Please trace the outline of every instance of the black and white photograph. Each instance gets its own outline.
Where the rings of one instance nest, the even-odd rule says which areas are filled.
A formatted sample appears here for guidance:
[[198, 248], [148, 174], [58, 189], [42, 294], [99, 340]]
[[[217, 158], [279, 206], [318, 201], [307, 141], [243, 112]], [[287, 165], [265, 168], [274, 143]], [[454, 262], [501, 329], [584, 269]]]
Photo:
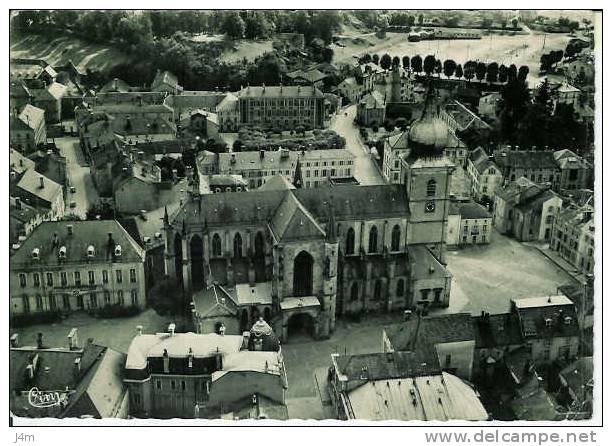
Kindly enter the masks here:
[[[545, 423], [550, 428], [602, 422], [602, 60], [602, 9], [171, 9], [64, 9], [29, 9], [27, 2], [7, 12], [9, 56], [9, 255], [7, 259], [9, 426], [122, 425], [287, 425], [308, 421], [307, 425], [434, 425], [447, 422], [481, 426]], [[10, 443], [46, 442], [22, 429], [9, 433]]]

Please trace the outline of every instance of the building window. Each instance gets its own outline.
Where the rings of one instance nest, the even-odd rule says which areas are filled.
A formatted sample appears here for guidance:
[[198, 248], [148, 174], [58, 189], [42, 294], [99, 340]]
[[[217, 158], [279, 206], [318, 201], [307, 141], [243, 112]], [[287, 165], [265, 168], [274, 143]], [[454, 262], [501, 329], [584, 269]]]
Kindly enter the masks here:
[[61, 271], [63, 272], [60, 272], [60, 280], [61, 286], [67, 286], [67, 274], [65, 271]]
[[429, 294], [430, 290], [428, 289], [422, 289], [421, 292], [421, 297], [423, 301], [427, 301], [428, 299]]
[[40, 285], [40, 277], [38, 273], [33, 273], [33, 282], [35, 287], [39, 287]]
[[19, 274], [19, 278], [20, 286], [22, 287], [26, 287], [27, 283], [26, 274], [22, 273]]
[[55, 311], [57, 308], [57, 304], [55, 295], [52, 293], [51, 293], [48, 295], [49, 299], [49, 306], [51, 311]]
[[369, 233], [369, 238], [368, 251], [369, 253], [373, 253], [377, 252], [377, 230], [376, 226], [372, 226]]
[[183, 379], [181, 382], [181, 390], [184, 391], [186, 390], [186, 383]]
[[435, 196], [436, 194], [436, 181], [432, 179], [428, 181], [427, 186], [427, 196], [430, 197]]
[[69, 311], [71, 308], [70, 300], [70, 296], [67, 294], [63, 294], [62, 297], [62, 303], [64, 310]]
[[109, 279], [108, 276], [108, 272], [107, 270], [103, 270], [102, 273], [102, 280], [104, 284], [108, 284]]
[[88, 278], [90, 286], [95, 284], [95, 275], [94, 271], [89, 271], [88, 274]]
[[93, 308], [97, 308], [98, 304], [97, 299], [97, 294], [95, 293], [91, 293], [90, 296], [90, 307]]
[[23, 308], [23, 312], [25, 313], [29, 313], [30, 311], [30, 306], [29, 297], [26, 295], [25, 294], [22, 298]]
[[36, 298], [36, 310], [38, 311], [42, 311], [43, 309], [43, 299], [41, 295], [37, 293]]
[[176, 384], [175, 380], [171, 380], [171, 390], [175, 390], [176, 388]]
[[109, 306], [111, 303], [111, 295], [110, 291], [104, 291], [104, 304], [105, 306]]
[[350, 292], [350, 297], [351, 301], [357, 301], [359, 296], [359, 289], [358, 284], [357, 282], [353, 282]]
[[156, 380], [156, 386], [157, 390], [161, 390], [162, 388], [162, 384], [161, 380], [157, 379], [159, 380]]
[[124, 294], [123, 290], [119, 290], [118, 289], [117, 294], [118, 303], [123, 306], [124, 304]]
[[136, 306], [138, 302], [137, 290], [131, 290], [131, 301], [133, 306]]
[[120, 270], [116, 270], [116, 279], [117, 283], [122, 283], [122, 271]]
[[80, 286], [81, 284], [81, 278], [80, 273], [79, 271], [75, 271], [74, 274], [74, 281], [76, 286]]
[[396, 297], [403, 297], [405, 292], [404, 281], [403, 279], [399, 279], [396, 286]]
[[380, 300], [382, 296], [382, 283], [379, 279], [375, 282], [373, 299], [376, 301]]
[[394, 251], [400, 251], [400, 247], [401, 229], [399, 225], [395, 225], [392, 231], [392, 237], [391, 250]]
[[242, 238], [239, 232], [237, 232], [234, 237], [234, 257], [237, 258], [241, 258], [242, 256]]
[[130, 269], [130, 282], [132, 283], [136, 283], [136, 270], [134, 269]]
[[450, 354], [447, 354], [445, 358], [445, 368], [450, 368], [451, 364], [451, 362], [452, 358]]
[[221, 239], [218, 233], [213, 235], [212, 244], [212, 251], [213, 256], [221, 256], [221, 250], [222, 252], [221, 243]]
[[434, 302], [440, 302], [441, 295], [442, 291], [442, 289], [438, 288], [434, 290]]
[[353, 228], [349, 228], [347, 232], [346, 241], [346, 255], [350, 255], [354, 254], [355, 236], [355, 232]]

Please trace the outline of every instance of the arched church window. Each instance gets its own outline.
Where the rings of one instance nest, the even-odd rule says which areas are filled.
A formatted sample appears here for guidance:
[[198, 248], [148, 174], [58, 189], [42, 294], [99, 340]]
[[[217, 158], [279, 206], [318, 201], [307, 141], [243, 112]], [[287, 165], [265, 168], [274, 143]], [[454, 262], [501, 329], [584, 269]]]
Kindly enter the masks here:
[[399, 225], [395, 225], [392, 231], [392, 235], [391, 248], [392, 251], [398, 251], [400, 250], [400, 246], [401, 230]]
[[237, 232], [235, 235], [234, 240], [234, 257], [237, 258], [241, 258], [242, 256], [242, 239], [241, 234]]
[[428, 181], [427, 186], [427, 196], [435, 196], [436, 194], [436, 181], [432, 179]]
[[346, 241], [346, 255], [350, 255], [354, 254], [355, 240], [355, 232], [353, 228], [349, 228], [347, 232]]
[[369, 240], [368, 251], [369, 253], [373, 253], [377, 252], [377, 235], [378, 235], [376, 226], [372, 226], [369, 233]]
[[212, 246], [213, 256], [221, 256], [222, 250], [221, 243], [221, 239], [219, 235], [220, 234], [214, 234], [213, 237], [212, 242]]

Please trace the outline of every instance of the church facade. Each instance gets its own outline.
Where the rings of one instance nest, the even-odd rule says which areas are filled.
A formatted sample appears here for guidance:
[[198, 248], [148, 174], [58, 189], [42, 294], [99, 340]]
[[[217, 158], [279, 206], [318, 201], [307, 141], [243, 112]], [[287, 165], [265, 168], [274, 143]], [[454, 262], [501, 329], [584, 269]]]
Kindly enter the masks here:
[[[285, 342], [294, 329], [305, 326], [314, 338], [325, 338], [334, 330], [336, 318], [345, 315], [412, 309], [418, 305], [445, 307], [449, 304], [451, 276], [445, 266], [445, 243], [451, 176], [454, 166], [444, 155], [436, 138], [436, 117], [426, 110], [422, 118], [413, 125], [407, 137], [408, 148], [401, 162], [401, 183], [376, 186], [347, 185], [312, 189], [295, 189], [200, 195], [194, 194], [174, 213], [164, 217], [166, 236], [166, 273], [177, 280], [187, 296], [213, 284], [222, 284], [234, 297], [241, 332], [248, 329], [262, 315]], [[270, 290], [269, 299], [249, 299], [243, 289], [255, 291], [263, 289]]]

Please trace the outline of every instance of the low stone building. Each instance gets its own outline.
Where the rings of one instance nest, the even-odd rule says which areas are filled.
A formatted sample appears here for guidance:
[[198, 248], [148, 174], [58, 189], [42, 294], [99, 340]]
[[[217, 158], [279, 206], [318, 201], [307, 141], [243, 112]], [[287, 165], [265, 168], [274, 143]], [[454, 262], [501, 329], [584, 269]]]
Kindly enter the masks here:
[[456, 202], [452, 203], [449, 215], [447, 230], [447, 246], [453, 246], [480, 245], [490, 243], [492, 229], [492, 215], [483, 206], [471, 201], [466, 202]]
[[466, 172], [470, 182], [471, 195], [476, 201], [490, 200], [495, 197], [496, 190], [503, 184], [504, 178], [501, 171], [492, 158], [480, 147], [471, 152], [467, 160]]
[[559, 180], [557, 186], [559, 191], [570, 191], [582, 189], [589, 189], [593, 190], [594, 186], [594, 166], [586, 160], [567, 149], [554, 152], [554, 157], [559, 166], [560, 172]]
[[360, 125], [370, 127], [376, 126], [380, 127], [384, 124], [385, 118], [385, 112], [386, 108], [385, 99], [379, 92], [375, 91], [368, 94], [360, 100], [357, 106], [357, 112], [356, 119]]

